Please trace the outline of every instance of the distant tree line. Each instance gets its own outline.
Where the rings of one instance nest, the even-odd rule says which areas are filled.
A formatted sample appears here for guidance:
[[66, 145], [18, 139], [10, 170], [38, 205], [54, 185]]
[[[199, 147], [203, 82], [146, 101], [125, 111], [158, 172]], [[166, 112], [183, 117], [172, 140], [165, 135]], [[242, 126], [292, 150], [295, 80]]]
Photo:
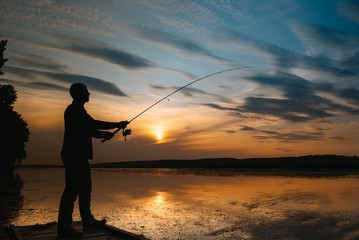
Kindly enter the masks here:
[[[29, 140], [29, 136], [30, 132], [28, 128], [28, 125], [21, 115], [15, 111], [13, 105], [17, 99], [17, 95], [14, 86], [8, 84], [6, 85], [0, 85], [0, 172], [12, 172], [21, 161], [23, 159], [26, 157], [25, 144]], [[4, 52], [6, 49], [7, 40], [0, 40], [0, 75], [4, 75], [2, 68], [8, 59], [4, 58]]]
[[249, 158], [245, 159], [225, 158], [215, 158], [186, 160], [177, 160], [173, 159], [169, 160], [135, 161], [106, 163], [101, 163], [93, 164], [92, 167], [121, 168], [191, 168], [214, 169], [255, 169], [270, 170], [274, 169], [293, 170], [355, 170], [355, 171], [359, 170], [359, 156], [322, 155], [306, 155], [308, 156], [288, 157], [266, 158]]

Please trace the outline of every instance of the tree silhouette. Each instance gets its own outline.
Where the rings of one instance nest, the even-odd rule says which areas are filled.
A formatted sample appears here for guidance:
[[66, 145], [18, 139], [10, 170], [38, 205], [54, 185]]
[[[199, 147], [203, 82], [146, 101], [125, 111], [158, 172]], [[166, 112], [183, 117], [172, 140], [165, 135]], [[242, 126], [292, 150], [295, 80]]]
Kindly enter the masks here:
[[[0, 85], [0, 171], [2, 172], [7, 171], [12, 172], [20, 161], [26, 157], [25, 144], [29, 139], [29, 135], [30, 133], [26, 122], [22, 119], [20, 114], [15, 111], [14, 110], [12, 105], [16, 102], [17, 96], [15, 89], [12, 85]], [[1, 40], [0, 45], [0, 75], [4, 74], [1, 69], [7, 60], [8, 59], [4, 59], [4, 51], [7, 49], [5, 48], [7, 41], [5, 40]]]

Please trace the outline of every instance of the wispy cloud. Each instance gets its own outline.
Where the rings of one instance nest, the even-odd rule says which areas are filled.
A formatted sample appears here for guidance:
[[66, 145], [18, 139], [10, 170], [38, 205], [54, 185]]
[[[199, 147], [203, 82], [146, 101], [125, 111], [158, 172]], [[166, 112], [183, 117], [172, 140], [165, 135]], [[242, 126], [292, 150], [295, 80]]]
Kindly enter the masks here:
[[327, 64], [334, 63], [340, 63], [339, 67], [346, 67], [342, 62], [346, 60], [357, 54], [359, 50], [358, 43], [359, 45], [359, 41], [358, 37], [335, 29], [326, 27], [322, 25], [312, 23], [296, 22], [291, 25], [294, 32], [298, 37], [305, 45], [308, 49], [309, 57], [320, 60], [326, 59], [322, 56], [326, 56]]
[[358, 16], [359, 8], [359, 2], [357, 1], [342, 1], [344, 2], [339, 2], [338, 7], [338, 12], [344, 16], [358, 25], [359, 25], [359, 14]]
[[133, 69], [145, 68], [152, 67], [156, 66], [156, 64], [145, 58], [118, 49], [112, 48], [105, 43], [101, 41], [97, 41], [89, 39], [76, 37], [72, 37], [63, 35], [58, 35], [57, 39], [60, 39], [63, 45], [64, 50], [77, 53], [88, 56], [94, 58], [116, 65], [126, 68]]
[[358, 106], [359, 106], [359, 90], [358, 90], [354, 88], [345, 88], [347, 89], [343, 89], [339, 90], [337, 94], [342, 98], [347, 99], [352, 103]]
[[68, 92], [69, 90], [68, 88], [60, 85], [46, 82], [25, 82], [14, 80], [0, 78], [0, 83], [5, 84], [9, 84], [13, 85], [17, 87], [18, 86], [26, 87], [32, 89], [38, 90], [39, 89], [46, 89], [58, 91]]
[[[359, 92], [355, 89], [350, 88], [346, 89], [340, 89], [328, 84], [313, 83], [303, 78], [290, 74], [280, 72], [270, 75], [257, 75], [246, 78], [269, 91], [272, 89], [281, 90], [282, 93], [276, 97], [262, 96], [251, 96], [244, 98], [243, 103], [235, 105], [231, 107], [224, 107], [218, 104], [206, 104], [206, 106], [219, 110], [228, 112], [232, 114], [244, 113], [252, 113], [261, 116], [266, 116], [277, 117], [284, 120], [294, 122], [302, 122], [326, 118], [328, 117], [339, 116], [343, 114], [350, 115], [355, 115], [359, 114], [359, 107], [358, 100]], [[321, 91], [333, 96], [339, 97], [343, 100], [339, 103], [329, 98], [318, 95]]]
[[[268, 116], [275, 117], [292, 122], [303, 122], [337, 116], [359, 114], [359, 92], [357, 88], [359, 72], [359, 39], [355, 36], [331, 29], [317, 24], [303, 23], [296, 23], [291, 25], [300, 40], [306, 44], [309, 50], [304, 53], [298, 53], [270, 43], [254, 39], [232, 30], [225, 30], [224, 35], [231, 42], [243, 47], [253, 49], [255, 54], [265, 57], [273, 70], [269, 73], [255, 73], [245, 79], [256, 84], [258, 89], [268, 89], [264, 95], [257, 94], [244, 98], [242, 102], [231, 106], [214, 103], [206, 104], [206, 106], [233, 114], [253, 113], [259, 116]], [[311, 70], [318, 75], [301, 75], [300, 69]], [[277, 96], [269, 93], [276, 92]], [[339, 78], [342, 82], [338, 83]]]
[[79, 46], [70, 46], [70, 50], [81, 53], [88, 56], [96, 58], [101, 59], [109, 63], [110, 63], [127, 68], [134, 69], [151, 67], [155, 66], [155, 64], [146, 59], [124, 51], [107, 48], [101, 47], [90, 47], [90, 48]]
[[[200, 27], [200, 24], [192, 23], [196, 19], [200, 19], [203, 15], [203, 23], [210, 23], [215, 24], [222, 20], [220, 16], [214, 19], [215, 14], [211, 14], [207, 8], [206, 4], [188, 3], [179, 3], [175, 1], [171, 3], [157, 2], [148, 3], [140, 1], [135, 4], [128, 4], [124, 7], [123, 3], [112, 3], [114, 9], [99, 3], [88, 3], [84, 2], [80, 3], [75, 2], [69, 3], [53, 1], [46, 2], [17, 2], [9, 1], [3, 4], [4, 8], [0, 16], [0, 20], [10, 26], [30, 26], [33, 31], [45, 29], [49, 32], [65, 32], [69, 30], [76, 31], [81, 33], [112, 36], [115, 35], [123, 35], [127, 38], [149, 43], [156, 46], [160, 45], [164, 47], [170, 48], [187, 57], [189, 55], [227, 63], [231, 62], [214, 54], [203, 45], [206, 45], [196, 40], [200, 39], [192, 36], [201, 30], [205, 32], [204, 36], [210, 33], [206, 27]], [[101, 57], [105, 60], [113, 62], [128, 68], [153, 66], [151, 62], [127, 52], [110, 48], [103, 48], [87, 49], [83, 46], [75, 46], [72, 50], [77, 50], [88, 55]], [[182, 12], [177, 21], [173, 22], [174, 16], [169, 12]], [[188, 14], [188, 9], [197, 13], [194, 18], [192, 14]], [[102, 11], [98, 11], [97, 8], [106, 9], [107, 15]], [[188, 15], [189, 19], [184, 18], [183, 14]], [[199, 15], [198, 9], [202, 9], [201, 15]], [[154, 19], [157, 19], [156, 24], [152, 24]], [[37, 14], [44, 11], [47, 14]], [[181, 27], [182, 31], [175, 30]], [[189, 25], [184, 27], [186, 21]], [[170, 27], [163, 27], [170, 24]], [[174, 8], [175, 4], [179, 8]], [[239, 12], [227, 10], [229, 12]], [[17, 13], [15, 17], [13, 11]]]
[[70, 84], [78, 82], [84, 83], [86, 85], [91, 89], [108, 94], [119, 96], [126, 96], [126, 94], [120, 90], [117, 86], [110, 82], [100, 79], [88, 76], [75, 74], [61, 73], [42, 73], [45, 75], [59, 81]]
[[[30, 40], [20, 39], [13, 39], [17, 42], [22, 45], [35, 47], [40, 49], [60, 52], [66, 54], [70, 53], [82, 55], [85, 62], [88, 57], [124, 68], [135, 70], [138, 69], [156, 67], [161, 67], [161, 66], [143, 57], [115, 48], [113, 48], [104, 42], [82, 37], [75, 37], [63, 34], [40, 34], [40, 38], [37, 42]], [[40, 56], [35, 54], [23, 54], [17, 53], [10, 57], [14, 63], [26, 67], [44, 69], [51, 71], [67, 71], [71, 70], [70, 67], [58, 63], [49, 57]]]
[[73, 30], [79, 32], [84, 32], [96, 34], [109, 34], [112, 32], [105, 26], [110, 22], [108, 16], [101, 14], [98, 10], [98, 6], [94, 6], [90, 4], [77, 2], [47, 1], [11, 1], [3, 0], [0, 18], [2, 22], [10, 27], [24, 26], [28, 26], [32, 29], [45, 29], [48, 31], [60, 31]]
[[200, 45], [191, 40], [187, 39], [182, 36], [171, 33], [156, 29], [139, 25], [135, 25], [137, 26], [130, 27], [130, 31], [141, 40], [145, 40], [163, 45], [164, 46], [168, 46], [177, 51], [184, 52], [186, 56], [191, 55], [195, 55], [206, 58], [225, 63], [230, 63], [231, 61], [215, 55], [211, 53], [211, 52]]
[[[242, 47], [247, 47], [253, 49], [253, 53], [266, 58], [273, 69], [286, 72], [295, 69], [295, 68], [312, 70], [326, 76], [333, 75], [339, 77], [354, 77], [359, 74], [358, 69], [354, 71], [353, 67], [359, 60], [352, 58], [358, 55], [358, 50], [355, 48], [353, 49], [351, 44], [345, 44], [345, 47], [337, 46], [343, 50], [339, 52], [343, 54], [346, 52], [345, 57], [343, 55], [340, 59], [320, 54], [316, 54], [314, 50], [304, 54], [298, 53], [270, 43], [248, 37], [234, 31], [227, 31], [226, 33], [230, 41]], [[332, 47], [330, 43], [322, 44], [323, 42], [319, 39], [325, 39], [329, 31], [316, 31], [316, 34], [309, 34], [307, 29], [306, 31], [301, 28], [296, 32], [300, 34], [306, 34], [302, 38], [311, 38], [311, 42], [323, 46], [328, 46], [320, 52], [332, 52]], [[358, 42], [355, 46], [359, 45], [359, 40], [351, 36], [342, 36], [343, 39], [347, 39], [347, 42]], [[309, 29], [313, 31], [318, 28], [313, 27]], [[297, 24], [293, 26], [304, 26], [301, 24]], [[314, 25], [307, 24], [307, 26], [312, 26]], [[315, 35], [320, 35], [321, 37]]]
[[247, 132], [253, 135], [255, 139], [262, 140], [276, 140], [282, 142], [296, 142], [310, 140], [324, 140], [324, 136], [323, 132], [315, 131], [317, 132], [292, 131], [294, 132], [284, 132], [268, 130], [264, 130], [251, 127], [247, 126], [243, 126], [240, 130], [241, 131]]
[[9, 57], [11, 60], [11, 65], [21, 66], [24, 68], [52, 71], [65, 71], [70, 70], [70, 67], [66, 66], [67, 65], [60, 64], [48, 57], [40, 56], [36, 54], [23, 54], [17, 53], [13, 55], [15, 56], [10, 55]]
[[69, 89], [63, 86], [58, 85], [56, 84], [44, 82], [30, 82], [25, 84], [29, 87], [36, 89], [48, 89], [61, 91], [68, 92], [69, 90]]
[[227, 111], [240, 113], [241, 112], [239, 108], [237, 107], [225, 107], [218, 104], [212, 103], [206, 103], [202, 105], [207, 106], [218, 110]]
[[231, 100], [227, 98], [220, 95], [211, 93], [197, 88], [191, 87], [181, 88], [184, 86], [174, 87], [167, 87], [156, 85], [151, 85], [151, 88], [158, 90], [166, 90], [167, 94], [167, 95], [172, 93], [173, 92], [182, 88], [179, 92], [180, 93], [187, 97], [198, 97], [199, 95], [203, 96], [207, 96], [211, 98], [217, 99], [218, 101], [225, 102], [232, 102]]
[[244, 112], [254, 113], [265, 116], [267, 115], [280, 118], [288, 121], [297, 122], [309, 121], [314, 119], [335, 116], [327, 112], [328, 111], [323, 110], [321, 106], [317, 106], [313, 104], [307, 105], [305, 101], [302, 102], [289, 99], [260, 98], [256, 97], [250, 97], [245, 99], [245, 104], [240, 109]]
[[19, 76], [23, 79], [25, 79], [25, 82], [33, 85], [36, 84], [47, 88], [51, 88], [55, 90], [63, 90], [60, 86], [51, 83], [47, 84], [38, 81], [32, 82], [33, 79], [38, 79], [39, 77], [42, 79], [52, 79], [52, 80], [68, 84], [68, 85], [74, 83], [79, 82], [83, 83], [88, 86], [90, 90], [94, 90], [100, 92], [117, 96], [128, 96], [124, 92], [119, 89], [116, 85], [110, 82], [97, 78], [83, 75], [67, 73], [52, 72], [42, 71], [32, 69], [28, 69], [17, 67], [8, 66], [4, 69], [9, 73]]
[[[245, 111], [262, 114], [267, 114], [291, 121], [305, 121], [313, 119], [322, 118], [333, 116], [339, 113], [343, 113], [351, 115], [359, 114], [359, 105], [352, 107], [335, 102], [326, 97], [322, 97], [316, 94], [317, 90], [325, 91], [328, 93], [349, 99], [353, 102], [357, 102], [358, 93], [356, 90], [350, 89], [338, 89], [333, 86], [328, 88], [328, 84], [314, 84], [303, 78], [290, 74], [278, 73], [273, 75], [257, 76], [249, 77], [248, 79], [264, 86], [269, 86], [283, 90], [283, 95], [278, 98], [268, 98], [250, 97], [246, 98], [245, 102], [242, 108]], [[349, 95], [345, 94], [348, 92], [352, 93]]]

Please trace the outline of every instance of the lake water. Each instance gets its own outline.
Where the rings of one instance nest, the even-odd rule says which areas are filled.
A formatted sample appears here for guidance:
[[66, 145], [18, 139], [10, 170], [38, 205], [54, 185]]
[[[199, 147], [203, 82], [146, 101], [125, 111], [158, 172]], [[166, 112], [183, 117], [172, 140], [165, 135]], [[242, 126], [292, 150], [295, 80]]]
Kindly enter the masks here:
[[[219, 175], [215, 172], [202, 173], [197, 171], [183, 171], [160, 169], [92, 169], [93, 187], [92, 209], [96, 218], [107, 218], [109, 224], [154, 239], [307, 239], [359, 239], [359, 175], [336, 177], [310, 177], [272, 176], [244, 174], [234, 174], [230, 172], [223, 172]], [[17, 171], [24, 183], [22, 191], [23, 205], [18, 216], [11, 222], [16, 225], [26, 225], [56, 221], [59, 201], [64, 185], [64, 168], [22, 168]], [[74, 219], [79, 220], [78, 207], [74, 212]]]

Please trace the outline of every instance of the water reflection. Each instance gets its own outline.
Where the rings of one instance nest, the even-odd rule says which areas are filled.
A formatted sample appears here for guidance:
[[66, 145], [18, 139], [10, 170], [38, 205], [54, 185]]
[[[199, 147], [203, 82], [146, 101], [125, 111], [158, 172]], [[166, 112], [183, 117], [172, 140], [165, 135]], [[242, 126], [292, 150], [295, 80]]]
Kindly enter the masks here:
[[23, 181], [18, 174], [6, 172], [1, 172], [0, 175], [0, 225], [6, 225], [10, 223], [18, 216], [22, 207], [23, 203], [23, 196], [21, 192], [23, 185]]
[[[268, 235], [276, 235], [278, 239], [311, 239], [343, 239], [349, 234], [353, 234], [354, 228], [359, 226], [359, 180], [359, 176], [341, 177], [288, 177], [239, 175], [227, 177], [217, 176], [201, 176], [170, 173], [157, 170], [103, 170], [93, 170], [93, 193], [92, 208], [96, 217], [107, 217], [110, 224], [143, 235], [152, 239], [221, 239], [225, 238], [244, 239], [267, 239]], [[25, 224], [43, 223], [55, 221], [58, 203], [63, 186], [62, 169], [51, 169], [42, 174], [30, 169], [22, 169], [22, 175], [26, 182], [23, 192], [25, 196], [24, 207], [20, 215], [13, 223], [20, 225]], [[311, 238], [310, 234], [323, 237]], [[74, 215], [75, 221], [80, 216]]]
[[165, 200], [165, 196], [164, 198], [165, 193], [163, 192], [157, 192], [155, 198], [154, 196], [153, 201], [150, 201], [150, 206], [152, 206], [155, 210], [159, 210], [163, 209]]

